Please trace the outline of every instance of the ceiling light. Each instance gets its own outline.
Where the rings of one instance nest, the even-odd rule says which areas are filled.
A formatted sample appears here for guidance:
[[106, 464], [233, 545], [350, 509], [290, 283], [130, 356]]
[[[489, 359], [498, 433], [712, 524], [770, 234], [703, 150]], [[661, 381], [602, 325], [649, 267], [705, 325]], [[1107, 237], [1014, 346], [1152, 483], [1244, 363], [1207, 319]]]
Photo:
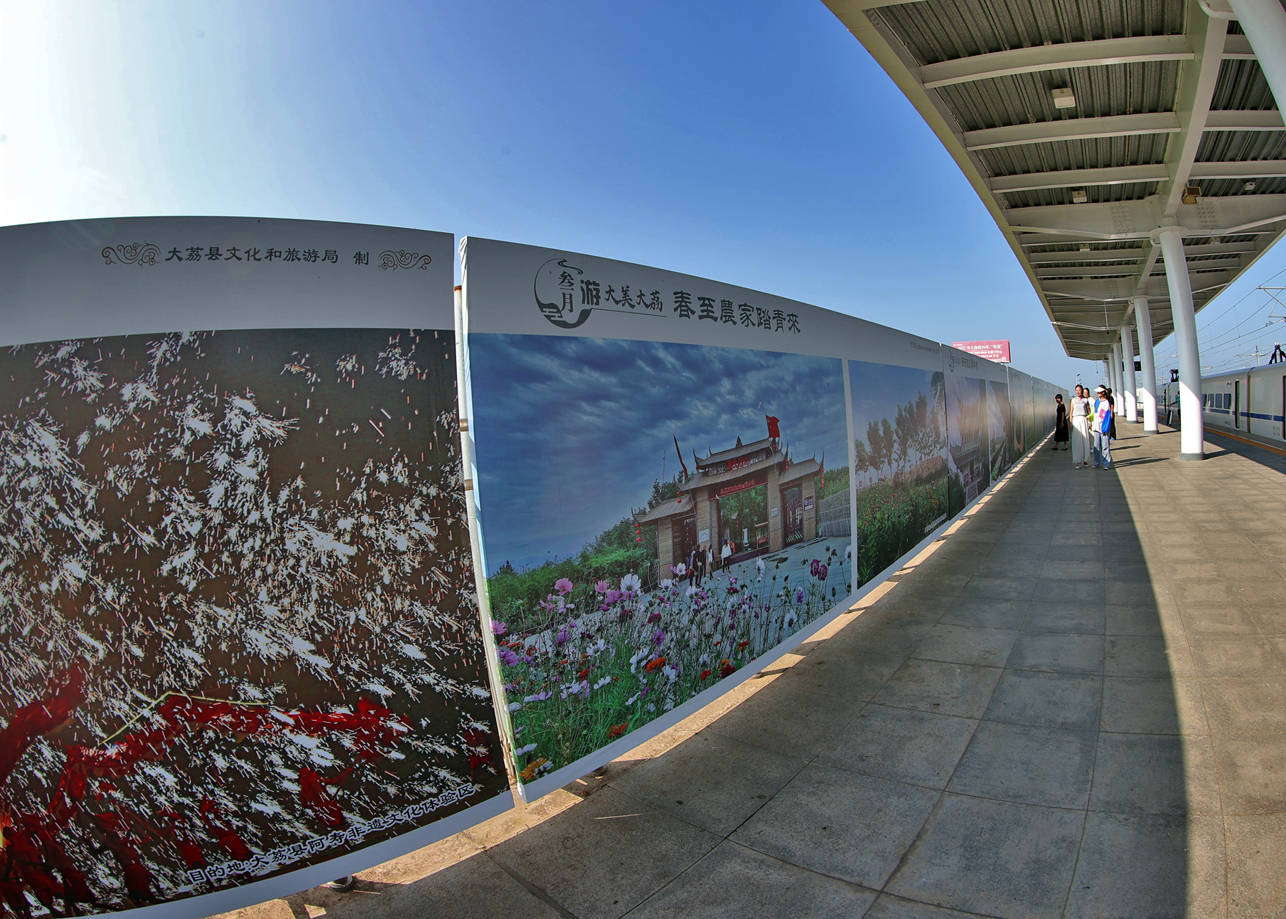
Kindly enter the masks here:
[[1241, 190], [1244, 192], [1250, 192], [1254, 190], [1256, 186], [1256, 182], [1252, 180], [1248, 180], [1242, 183]]
[[1087, 202], [1088, 198], [1086, 190], [1083, 188], [1072, 189], [1072, 202], [1078, 204], [1083, 204]]
[[1054, 105], [1056, 109], [1067, 109], [1076, 107], [1076, 100], [1073, 91], [1069, 88], [1054, 88], [1052, 91]]

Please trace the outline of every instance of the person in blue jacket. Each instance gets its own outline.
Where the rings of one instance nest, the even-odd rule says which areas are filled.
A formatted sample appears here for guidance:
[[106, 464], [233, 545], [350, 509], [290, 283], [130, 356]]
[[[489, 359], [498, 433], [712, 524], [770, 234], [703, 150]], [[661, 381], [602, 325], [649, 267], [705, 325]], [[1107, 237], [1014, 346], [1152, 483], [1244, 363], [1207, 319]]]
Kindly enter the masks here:
[[1106, 386], [1099, 385], [1096, 390], [1096, 397], [1093, 407], [1092, 429], [1094, 464], [1096, 468], [1109, 469], [1111, 462], [1111, 433], [1113, 418], [1112, 402], [1107, 397]]

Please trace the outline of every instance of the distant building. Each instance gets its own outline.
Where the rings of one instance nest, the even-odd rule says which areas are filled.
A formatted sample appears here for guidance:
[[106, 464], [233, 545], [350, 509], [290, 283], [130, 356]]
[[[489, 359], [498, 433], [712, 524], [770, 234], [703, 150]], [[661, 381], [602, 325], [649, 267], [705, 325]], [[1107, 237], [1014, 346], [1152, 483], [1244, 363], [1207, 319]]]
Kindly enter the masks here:
[[[735, 447], [694, 458], [697, 471], [682, 483], [680, 495], [644, 512], [634, 513], [636, 523], [657, 525], [658, 577], [667, 577], [671, 566], [685, 561], [694, 546], [710, 550], [717, 567], [725, 541], [734, 548], [734, 561], [779, 550], [791, 544], [817, 537], [817, 480], [823, 473], [823, 464], [813, 457], [795, 464], [774, 436], [744, 445], [739, 436]], [[746, 509], [734, 520], [722, 505], [734, 496], [763, 486], [765, 497], [763, 505]]]

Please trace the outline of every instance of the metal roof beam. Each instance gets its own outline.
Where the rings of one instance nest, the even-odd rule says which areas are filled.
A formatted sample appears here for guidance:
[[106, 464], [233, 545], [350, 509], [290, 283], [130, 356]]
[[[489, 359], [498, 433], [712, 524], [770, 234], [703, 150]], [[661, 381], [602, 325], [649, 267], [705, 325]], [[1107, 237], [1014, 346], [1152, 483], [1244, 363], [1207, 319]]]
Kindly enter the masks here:
[[1197, 53], [1192, 63], [1182, 67], [1180, 77], [1180, 91], [1174, 103], [1184, 129], [1167, 143], [1166, 164], [1170, 177], [1166, 187], [1158, 190], [1164, 201], [1163, 212], [1168, 215], [1175, 214], [1181, 202], [1201, 139], [1218, 79], [1228, 26], [1228, 20], [1200, 14], [1193, 4], [1189, 4], [1189, 15], [1192, 37]]
[[1189, 177], [1196, 179], [1239, 179], [1273, 177], [1286, 177], [1286, 160], [1278, 159], [1276, 160], [1256, 160], [1237, 162], [1198, 162], [1193, 164]]
[[1067, 119], [1031, 124], [1006, 126], [965, 132], [963, 138], [966, 150], [972, 151], [1029, 144], [1162, 133], [1177, 133], [1182, 129], [1178, 118], [1174, 113], [1165, 112], [1130, 115]]
[[[1150, 256], [1152, 247], [1145, 247], [1104, 249], [1084, 251], [1059, 251], [1030, 253], [1027, 260], [1034, 266], [1073, 262], [1081, 263], [1090, 262], [1141, 262]], [[1185, 245], [1185, 251], [1189, 257], [1200, 256], [1229, 256], [1256, 253], [1261, 249], [1252, 243], [1230, 243], [1224, 244]]]
[[993, 178], [990, 183], [993, 191], [998, 193], [1043, 190], [1072, 187], [1097, 186], [1106, 186], [1142, 182], [1165, 181], [1170, 177], [1164, 165], [1136, 165], [1120, 167], [1085, 169], [1076, 169], [1020, 174]]
[[1250, 228], [1286, 220], [1286, 195], [1247, 195], [1200, 199], [1196, 205], [1182, 207], [1177, 215], [1166, 221], [1159, 195], [1140, 200], [1096, 204], [1060, 205], [1009, 209], [1005, 214], [1014, 232], [1043, 233], [1099, 240], [1117, 240], [1147, 238], [1165, 222], [1180, 224], [1185, 237], [1236, 235]]
[[1204, 131], [1243, 131], [1247, 132], [1266, 131], [1279, 131], [1286, 130], [1286, 123], [1280, 110], [1214, 110], [1209, 113], [1204, 126]]
[[1195, 55], [1182, 34], [1156, 36], [1117, 38], [1028, 47], [989, 53], [925, 65], [920, 68], [920, 81], [926, 89], [935, 89], [945, 86], [1018, 74], [1073, 68], [1147, 62], [1189, 60]]

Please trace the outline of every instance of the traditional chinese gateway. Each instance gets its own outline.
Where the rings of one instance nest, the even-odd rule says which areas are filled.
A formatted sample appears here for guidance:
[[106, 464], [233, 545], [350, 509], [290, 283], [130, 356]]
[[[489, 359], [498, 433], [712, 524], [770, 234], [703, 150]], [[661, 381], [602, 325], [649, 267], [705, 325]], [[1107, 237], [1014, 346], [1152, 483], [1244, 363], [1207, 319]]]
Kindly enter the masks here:
[[[772, 436], [746, 444], [738, 437], [735, 446], [700, 457], [693, 454], [697, 471], [684, 480], [678, 498], [670, 498], [651, 509], [634, 513], [636, 524], [656, 524], [658, 554], [656, 577], [668, 577], [671, 566], [687, 560], [694, 547], [710, 551], [714, 566], [780, 550], [789, 544], [814, 539], [818, 534], [818, 480], [825, 466], [814, 457], [795, 464], [777, 437]], [[728, 558], [722, 557], [725, 544], [730, 548]]]

